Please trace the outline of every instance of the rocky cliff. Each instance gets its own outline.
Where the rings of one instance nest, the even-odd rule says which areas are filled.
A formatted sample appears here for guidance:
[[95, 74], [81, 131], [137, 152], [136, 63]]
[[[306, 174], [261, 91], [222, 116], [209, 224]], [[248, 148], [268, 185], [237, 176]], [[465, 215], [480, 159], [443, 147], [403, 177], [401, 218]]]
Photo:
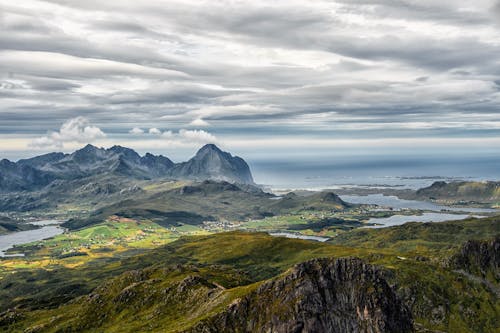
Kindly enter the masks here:
[[313, 259], [297, 265], [275, 278], [251, 284], [245, 273], [223, 265], [155, 265], [144, 269], [128, 271], [103, 283], [89, 294], [77, 298], [54, 309], [38, 312], [36, 320], [25, 316], [29, 314], [20, 309], [12, 309], [0, 315], [0, 327], [6, 324], [14, 331], [21, 331], [33, 333], [52, 332], [174, 332], [178, 333], [245, 332], [304, 333], [308, 332], [371, 333], [393, 332], [402, 333], [414, 331], [411, 313], [399, 299], [384, 278], [384, 271], [355, 258], [336, 259]]
[[223, 151], [213, 144], [207, 144], [200, 149], [193, 158], [186, 162], [178, 164], [172, 168], [169, 174], [174, 178], [182, 179], [203, 180], [209, 179], [213, 180], [233, 182], [244, 184], [253, 184], [254, 182], [248, 164], [241, 158], [237, 156], [233, 156], [229, 153]]
[[224, 180], [232, 183], [253, 184], [253, 179], [247, 163], [241, 158], [222, 151], [216, 145], [210, 144], [203, 146], [190, 161], [175, 164], [168, 157], [146, 153], [143, 157], [130, 148], [116, 146], [106, 149], [88, 145], [70, 154], [52, 153], [14, 162], [5, 159], [0, 161], [0, 193], [23, 191], [38, 191], [57, 180], [61, 184], [76, 180], [111, 176], [132, 179], [152, 179], [161, 178], [184, 179], [201, 181], [209, 179], [214, 180]]
[[452, 268], [465, 271], [466, 272], [482, 278], [485, 278], [496, 284], [500, 284], [500, 236], [487, 241], [469, 240], [461, 248], [459, 252], [450, 258], [450, 264]]
[[383, 277], [382, 272], [358, 259], [316, 259], [295, 266], [284, 275], [263, 284], [259, 288], [248, 295], [235, 301], [222, 313], [202, 322], [187, 332], [194, 333], [225, 332], [274, 332], [278, 333], [303, 332], [337, 332], [341, 333], [352, 332], [396, 332], [401, 333], [413, 331], [413, 327], [411, 313], [399, 299]]

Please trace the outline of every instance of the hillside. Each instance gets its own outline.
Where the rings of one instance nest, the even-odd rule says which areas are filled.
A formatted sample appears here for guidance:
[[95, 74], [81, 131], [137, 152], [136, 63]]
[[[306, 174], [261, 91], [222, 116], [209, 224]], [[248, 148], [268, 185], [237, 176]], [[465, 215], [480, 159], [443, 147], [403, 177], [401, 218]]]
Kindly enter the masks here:
[[219, 220], [242, 221], [249, 219], [257, 219], [295, 211], [310, 210], [343, 210], [351, 207], [332, 192], [322, 192], [309, 196], [299, 196], [292, 193], [282, 198], [265, 192], [256, 187], [248, 185], [243, 186], [229, 183], [207, 180], [200, 183], [196, 183], [151, 194], [137, 194], [133, 198], [110, 205], [97, 210], [88, 218], [70, 220], [64, 226], [73, 229], [79, 228], [101, 222], [112, 215], [141, 219], [150, 219], [163, 226], [175, 226], [179, 222], [190, 224], [199, 224], [205, 221]]
[[25, 212], [39, 210], [76, 209], [87, 210], [91, 208], [107, 205], [133, 197], [143, 192], [140, 186], [150, 186], [154, 183], [161, 183], [167, 180], [184, 180], [193, 181], [214, 180], [253, 185], [253, 179], [247, 163], [242, 159], [221, 150], [214, 145], [206, 145], [200, 149], [194, 157], [186, 162], [176, 164], [166, 157], [147, 153], [142, 157], [132, 149], [116, 146], [106, 149], [89, 145], [70, 154], [52, 153], [14, 162], [6, 160], [0, 161], [0, 211], [18, 211]]
[[2, 234], [26, 230], [36, 229], [37, 227], [31, 224], [22, 223], [22, 221], [12, 219], [5, 216], [0, 216], [0, 235]]
[[448, 182], [440, 181], [438, 182], [434, 182], [431, 186], [420, 189], [416, 191], [416, 197], [422, 199], [444, 201], [455, 201], [495, 203], [500, 202], [500, 182], [491, 181], [483, 182]]
[[[0, 311], [11, 309], [0, 316], [0, 324], [10, 332], [38, 326], [38, 332], [51, 332], [57, 329], [85, 327], [89, 331], [96, 327], [106, 327], [107, 332], [117, 331], [124, 320], [130, 329], [158, 331], [154, 325], [180, 330], [214, 331], [240, 327], [244, 319], [258, 331], [267, 329], [274, 322], [263, 318], [272, 318], [279, 313], [286, 313], [290, 321], [280, 321], [275, 328], [287, 330], [298, 322], [300, 310], [324, 312], [325, 306], [335, 306], [326, 301], [332, 297], [341, 298], [345, 318], [341, 325], [359, 325], [356, 309], [348, 306], [373, 298], [367, 309], [368, 314], [392, 297], [397, 297], [411, 312], [417, 331], [434, 330], [446, 332], [493, 332], [500, 326], [499, 317], [500, 305], [494, 291], [475, 276], [475, 270], [466, 276], [449, 265], [451, 259], [460, 253], [468, 239], [488, 239], [499, 235], [498, 218], [437, 223], [415, 223], [384, 229], [356, 230], [343, 234], [336, 245], [269, 236], [265, 234], [236, 232], [182, 238], [172, 243], [137, 256], [91, 260], [86, 264], [71, 268], [61, 265], [71, 259], [59, 259], [61, 266], [53, 263], [50, 270], [21, 270], [4, 276], [0, 283]], [[345, 258], [353, 256], [361, 258], [364, 262], [355, 260], [337, 261], [329, 260], [306, 263], [289, 270], [291, 266], [316, 258], [328, 257]], [[324, 283], [330, 295], [318, 303], [314, 301], [314, 287]], [[318, 316], [315, 322], [300, 321], [304, 325], [328, 325], [339, 318]], [[397, 300], [392, 298], [390, 313], [405, 315]], [[381, 317], [373, 317], [377, 326], [385, 322], [385, 310], [376, 311]], [[249, 308], [263, 309], [257, 313], [250, 312]], [[285, 297], [296, 293], [304, 298]], [[366, 293], [356, 293], [371, 285]], [[395, 296], [384, 285], [392, 286]], [[325, 278], [315, 280], [318, 275]]]
[[[37, 313], [42, 317], [20, 320], [29, 325], [25, 332], [55, 332], [64, 331], [93, 332], [97, 330], [112, 332], [160, 331], [165, 332], [302, 332], [372, 332], [377, 331], [401, 333], [413, 331], [411, 314], [385, 280], [382, 271], [357, 259], [317, 259], [296, 265], [278, 277], [257, 283], [239, 287], [224, 287], [233, 284], [242, 284], [237, 271], [214, 266], [179, 265], [175, 266], [159, 266], [127, 272], [105, 282], [90, 293], [53, 311]], [[22, 327], [14, 321], [13, 327]]]

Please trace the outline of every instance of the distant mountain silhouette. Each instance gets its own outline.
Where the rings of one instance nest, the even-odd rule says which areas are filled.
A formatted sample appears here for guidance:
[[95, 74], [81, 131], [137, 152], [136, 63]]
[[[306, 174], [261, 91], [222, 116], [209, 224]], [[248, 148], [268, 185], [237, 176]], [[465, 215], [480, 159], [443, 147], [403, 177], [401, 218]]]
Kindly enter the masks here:
[[245, 184], [253, 184], [254, 182], [248, 165], [241, 157], [233, 156], [229, 153], [221, 151], [215, 144], [207, 144], [200, 149], [193, 158], [186, 162], [175, 165], [169, 173], [175, 178], [183, 179], [204, 180], [208, 179], [235, 182]]
[[0, 161], [0, 192], [37, 190], [49, 184], [55, 180], [71, 180], [100, 175], [114, 175], [139, 179], [171, 178], [176, 179], [205, 180], [223, 180], [235, 183], [253, 184], [253, 179], [247, 163], [239, 157], [234, 157], [229, 153], [221, 151], [217, 146], [210, 144], [201, 148], [193, 158], [186, 162], [175, 164], [168, 157], [146, 153], [143, 157], [132, 149], [119, 146], [114, 146], [108, 149], [98, 148], [90, 144], [70, 154], [58, 153], [51, 153], [28, 159], [21, 160], [16, 163], [5, 159]]

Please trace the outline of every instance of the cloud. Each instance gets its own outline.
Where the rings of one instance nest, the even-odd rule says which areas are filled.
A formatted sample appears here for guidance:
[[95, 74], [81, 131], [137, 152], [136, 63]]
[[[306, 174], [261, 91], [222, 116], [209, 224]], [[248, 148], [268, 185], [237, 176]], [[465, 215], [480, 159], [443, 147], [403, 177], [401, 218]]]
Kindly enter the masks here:
[[32, 148], [63, 148], [65, 143], [71, 142], [82, 143], [89, 143], [101, 138], [107, 137], [106, 135], [100, 128], [91, 125], [87, 119], [83, 117], [76, 117], [63, 123], [59, 131], [51, 132], [47, 135], [33, 140], [29, 145]]
[[491, 12], [492, 18], [495, 24], [500, 27], [500, 1], [496, 1], [492, 8], [491, 7]]
[[180, 129], [178, 132], [168, 131], [163, 132], [161, 135], [162, 138], [173, 144], [190, 145], [196, 145], [210, 143], [220, 143], [216, 136], [206, 131], [202, 130], [194, 130]]
[[149, 134], [156, 135], [160, 135], [162, 134], [161, 130], [160, 130], [157, 128], [150, 128], [149, 130]]
[[189, 130], [181, 129], [179, 132], [179, 137], [191, 143], [216, 143], [217, 141], [216, 137], [208, 132], [207, 132], [203, 130]]
[[197, 118], [189, 123], [190, 126], [201, 127], [205, 127], [210, 126], [210, 123], [206, 121], [201, 118]]
[[140, 128], [136, 127], [132, 128], [129, 132], [130, 134], [135, 135], [139, 135], [144, 134], [144, 130]]
[[168, 139], [172, 139], [176, 136], [175, 135], [172, 131], [168, 130], [168, 131], [163, 132], [161, 136], [162, 136], [162, 138]]
[[[399, 127], [403, 136], [412, 131], [416, 136], [434, 133], [458, 113], [468, 115], [454, 133], [448, 126], [446, 135], [491, 135], [491, 130], [475, 126], [475, 118], [486, 124], [496, 122], [500, 111], [499, 70], [500, 1], [478, 0], [473, 5], [447, 0], [400, 1], [396, 0], [355, 0], [225, 1], [170, 0], [168, 6], [154, 0], [134, 1], [29, 1], [27, 6], [13, 1], [2, 3], [0, 24], [0, 135], [23, 135], [27, 138], [39, 137], [34, 145], [62, 145], [63, 141], [44, 134], [46, 129], [82, 114], [100, 124], [106, 124], [107, 134], [126, 133], [131, 129], [170, 128], [172, 132], [163, 133], [163, 139], [189, 140], [180, 134], [180, 129], [210, 128], [221, 140], [227, 135], [257, 135], [270, 138], [277, 133], [301, 132], [304, 136], [328, 138], [331, 133], [354, 128], [378, 128], [369, 135], [378, 138]], [[437, 125], [408, 129], [407, 124], [425, 124], [429, 119]], [[190, 134], [208, 140], [204, 133]], [[138, 135], [130, 138], [142, 141]], [[345, 136], [354, 134], [345, 130]]]

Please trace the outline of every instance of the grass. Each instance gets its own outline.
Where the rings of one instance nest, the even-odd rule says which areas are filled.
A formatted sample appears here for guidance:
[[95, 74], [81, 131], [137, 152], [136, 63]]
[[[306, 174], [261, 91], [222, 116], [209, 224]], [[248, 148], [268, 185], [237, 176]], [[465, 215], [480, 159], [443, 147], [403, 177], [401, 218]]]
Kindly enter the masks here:
[[181, 225], [173, 230], [165, 228], [151, 221], [145, 220], [139, 221], [113, 216], [103, 222], [87, 228], [74, 231], [70, 231], [46, 240], [30, 243], [15, 247], [13, 253], [25, 253], [27, 257], [19, 257], [3, 258], [0, 270], [0, 278], [6, 274], [10, 274], [20, 269], [36, 269], [40, 268], [53, 269], [60, 267], [73, 268], [84, 265], [94, 260], [119, 258], [137, 254], [169, 243], [184, 235], [190, 235], [207, 234], [200, 228], [195, 226]]
[[339, 245], [346, 245], [363, 248], [378, 249], [388, 249], [400, 254], [413, 255], [447, 256], [468, 240], [491, 238], [500, 233], [500, 216], [481, 219], [471, 218], [464, 220], [447, 222], [431, 223], [409, 223], [399, 226], [376, 229], [357, 229], [334, 238], [329, 242]]
[[[125, 219], [109, 220], [99, 225], [61, 236], [34, 250], [30, 266], [17, 259], [10, 261], [21, 263], [16, 267], [9, 267], [0, 282], [0, 310], [17, 305], [23, 318], [7, 327], [12, 331], [21, 330], [29, 326], [42, 325], [41, 332], [53, 332], [94, 322], [100, 316], [90, 311], [95, 304], [82, 301], [67, 302], [80, 295], [105, 288], [111, 288], [101, 311], [109, 320], [103, 328], [105, 332], [134, 331], [158, 330], [161, 326], [166, 332], [184, 329], [209, 315], [217, 313], [235, 299], [244, 296], [265, 280], [282, 273], [294, 264], [318, 257], [360, 257], [371, 263], [385, 267], [388, 271], [388, 278], [412, 309], [416, 322], [428, 329], [452, 332], [494, 332], [499, 326], [500, 305], [497, 298], [483, 285], [447, 268], [445, 260], [467, 240], [489, 238], [500, 234], [500, 217], [438, 223], [410, 223], [402, 226], [380, 229], [359, 229], [343, 233], [327, 244], [323, 243], [269, 236], [267, 233], [227, 232], [209, 235], [195, 226], [176, 227], [175, 231], [157, 226], [153, 222]], [[194, 294], [167, 300], [156, 291], [178, 288], [183, 279], [193, 274], [224, 287], [224, 291], [210, 299], [206, 298], [206, 288], [201, 285]], [[117, 308], [112, 301], [128, 288], [142, 295], [141, 299], [152, 301], [146, 304], [126, 303]], [[91, 240], [96, 241], [88, 250], [89, 256], [58, 259], [50, 256], [60, 250], [81, 250], [77, 245], [87, 244]], [[262, 228], [276, 219], [278, 227], [299, 224], [296, 215], [258, 221]], [[132, 282], [124, 278], [136, 270], [150, 272], [146, 281]], [[164, 272], [173, 268], [186, 270], [181, 274]], [[164, 239], [165, 245], [154, 244], [159, 239]], [[95, 329], [90, 325], [86, 331]]]

